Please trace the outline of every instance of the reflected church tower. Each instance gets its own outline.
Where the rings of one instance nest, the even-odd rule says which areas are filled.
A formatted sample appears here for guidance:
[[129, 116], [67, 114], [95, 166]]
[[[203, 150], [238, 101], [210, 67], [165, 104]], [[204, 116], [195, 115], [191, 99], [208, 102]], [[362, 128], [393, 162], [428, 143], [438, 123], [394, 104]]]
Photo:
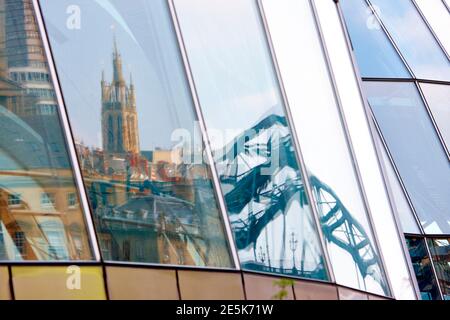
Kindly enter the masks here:
[[135, 91], [131, 74], [129, 87], [123, 77], [122, 63], [122, 59], [117, 47], [116, 39], [114, 39], [113, 64], [113, 78], [111, 84], [105, 81], [104, 73], [102, 73], [101, 87], [102, 93], [102, 108], [101, 112], [103, 149], [105, 153], [123, 155], [128, 153], [139, 154], [139, 138], [137, 118]]

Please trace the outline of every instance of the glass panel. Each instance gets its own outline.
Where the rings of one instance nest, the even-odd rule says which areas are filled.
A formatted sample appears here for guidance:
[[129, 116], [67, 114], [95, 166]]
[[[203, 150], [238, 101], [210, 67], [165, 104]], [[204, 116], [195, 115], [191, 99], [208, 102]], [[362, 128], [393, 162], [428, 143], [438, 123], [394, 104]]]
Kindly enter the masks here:
[[450, 300], [450, 238], [444, 239], [432, 239], [428, 238], [428, 243], [432, 257], [438, 280], [439, 281], [444, 300]]
[[41, 1], [73, 130], [83, 175], [94, 214], [103, 257], [107, 260], [184, 265], [228, 267], [232, 265], [221, 217], [213, 189], [209, 166], [202, 159], [202, 142], [193, 109], [193, 105], [166, 0], [112, 1], [65, 0], [61, 1]]
[[[301, 149], [309, 174], [309, 179], [315, 195], [324, 234], [327, 244], [335, 277], [338, 284], [379, 294], [389, 294], [389, 290], [378, 251], [374, 243], [365, 205], [362, 198], [352, 159], [342, 124], [340, 112], [335, 97], [309, 1], [285, 0], [263, 0], [262, 2], [280, 69]], [[303, 43], [309, 43], [306, 48]]]
[[370, 0], [380, 14], [382, 21], [408, 63], [412, 69], [417, 78], [421, 78], [439, 80], [450, 80], [450, 62], [421, 17], [411, 0]]
[[437, 284], [427, 251], [424, 239], [420, 238], [406, 238], [406, 240], [414, 270], [418, 283], [421, 296], [423, 300], [439, 300], [441, 299], [439, 291]]
[[367, 4], [365, 0], [345, 0], [339, 2], [343, 11], [347, 27], [358, 63], [361, 75], [364, 77], [399, 78], [411, 78], [409, 72], [370, 8]]
[[[90, 246], [82, 209], [79, 205], [78, 195], [59, 117], [58, 107], [43, 47], [32, 7], [31, 1], [13, 0], [0, 1], [0, 260], [92, 260], [93, 256]], [[69, 193], [75, 194], [76, 205], [69, 208], [66, 199]]]
[[450, 233], [450, 164], [419, 94], [414, 84], [408, 83], [365, 82], [364, 87], [371, 106], [404, 184], [426, 233], [435, 234]]
[[450, 32], [447, 31], [450, 30], [450, 11], [448, 11], [446, 6], [444, 0], [415, 0], [418, 7], [423, 14], [428, 23], [445, 50], [448, 54], [450, 51]]
[[319, 1], [314, 1], [317, 15], [333, 73], [343, 112], [346, 117], [347, 126], [350, 136], [368, 201], [372, 214], [372, 221], [378, 237], [381, 252], [383, 253], [386, 272], [389, 276], [393, 294], [396, 299], [416, 299], [416, 293], [413, 286], [405, 252], [399, 238], [399, 233], [385, 186], [385, 182], [379, 164], [379, 160], [375, 147], [360, 90], [358, 80], [360, 76], [355, 73], [346, 37], [342, 28], [342, 22], [334, 1]]
[[450, 86], [448, 85], [421, 83], [420, 86], [425, 96], [425, 98], [432, 113], [434, 119], [438, 127], [447, 148], [447, 152], [450, 152]]
[[211, 140], [229, 215], [234, 233], [242, 268], [312, 278], [326, 279], [327, 275], [316, 228], [306, 196], [298, 162], [294, 150], [291, 133], [286, 118], [283, 102], [273, 68], [256, 1], [250, 0], [176, 0], [175, 3], [193, 74]]
[[404, 233], [415, 234], [420, 234], [422, 233], [418, 225], [413, 212], [410, 206], [391, 161], [384, 145], [382, 142], [378, 132], [374, 135], [375, 139], [379, 146], [379, 150], [381, 151], [381, 157], [383, 161], [389, 183], [394, 200], [397, 212], [399, 215], [401, 225]]

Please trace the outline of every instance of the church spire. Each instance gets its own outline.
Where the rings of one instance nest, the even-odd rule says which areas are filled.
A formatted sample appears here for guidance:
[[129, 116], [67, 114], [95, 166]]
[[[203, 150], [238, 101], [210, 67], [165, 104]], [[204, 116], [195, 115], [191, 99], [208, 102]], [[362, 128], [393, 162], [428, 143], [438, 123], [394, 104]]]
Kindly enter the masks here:
[[119, 54], [117, 43], [116, 36], [114, 33], [113, 40], [114, 49], [113, 54], [113, 82], [116, 83], [124, 83], [123, 73], [122, 66], [122, 61], [120, 53]]

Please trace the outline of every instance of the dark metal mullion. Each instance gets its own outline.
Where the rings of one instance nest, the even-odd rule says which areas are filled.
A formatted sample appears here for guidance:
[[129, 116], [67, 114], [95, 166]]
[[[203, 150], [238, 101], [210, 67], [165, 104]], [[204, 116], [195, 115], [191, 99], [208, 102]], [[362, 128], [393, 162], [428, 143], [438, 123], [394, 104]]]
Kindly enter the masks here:
[[417, 81], [422, 83], [437, 84], [446, 85], [450, 86], [450, 81], [436, 80], [425, 79], [417, 78], [393, 78], [373, 77], [362, 77], [363, 82], [364, 81], [370, 81], [374, 82], [378, 81], [387, 82], [413, 82]]
[[445, 0], [441, 0], [443, 3], [446, 9], [447, 9], [449, 13], [450, 15], [450, 8], [446, 1]]
[[416, 76], [413, 71], [412, 69], [407, 62], [405, 57], [404, 57], [396, 43], [391, 35], [387, 29], [387, 28], [376, 11], [375, 12], [374, 7], [370, 1], [371, 0], [365, 0], [367, 4], [376, 18], [383, 30], [385, 34], [396, 51], [402, 61], [408, 70], [412, 78], [416, 78]]

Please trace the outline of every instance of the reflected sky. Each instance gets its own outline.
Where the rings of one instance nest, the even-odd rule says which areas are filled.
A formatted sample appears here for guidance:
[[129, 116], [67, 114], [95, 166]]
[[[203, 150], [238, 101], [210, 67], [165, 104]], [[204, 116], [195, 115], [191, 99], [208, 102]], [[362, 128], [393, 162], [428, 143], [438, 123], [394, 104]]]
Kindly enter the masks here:
[[414, 84], [408, 83], [365, 82], [364, 86], [369, 102], [387, 145], [390, 151], [421, 222], [426, 233], [431, 234], [450, 233], [450, 164], [419, 94]]
[[362, 77], [411, 78], [409, 72], [387, 36], [370, 8], [367, 4], [365, 0], [345, 0], [340, 2], [341, 7], [343, 11], [345, 20], [356, 56]]
[[399, 49], [412, 69], [417, 78], [440, 80], [450, 80], [450, 61], [440, 47], [418, 12], [411, 0], [369, 0], [373, 5], [377, 7], [382, 21], [393, 38]]
[[[165, 1], [149, 1], [79, 0], [75, 1], [63, 0], [61, 1], [42, 1], [41, 4], [53, 45], [59, 47], [54, 52], [59, 77], [64, 84], [64, 96], [70, 107], [69, 112], [77, 139], [87, 145], [101, 147], [101, 97], [100, 82], [103, 69], [108, 82], [112, 77], [111, 57], [113, 49], [113, 40], [114, 34], [123, 60], [124, 76], [128, 83], [132, 72], [136, 89], [137, 109], [140, 120], [139, 126], [141, 141], [141, 150], [150, 150], [157, 147], [167, 149], [172, 146], [171, 135], [174, 129], [183, 128], [193, 132], [194, 117], [191, 112], [190, 94], [186, 85], [182, 65], [173, 61], [179, 59], [178, 48], [175, 41], [166, 41], [173, 38], [172, 27]], [[79, 17], [79, 29], [70, 22]], [[70, 10], [72, 5], [79, 9], [80, 16]], [[165, 54], [159, 55], [162, 50]]]
[[421, 83], [420, 86], [425, 96], [425, 98], [430, 108], [435, 121], [439, 129], [445, 144], [447, 148], [447, 152], [450, 152], [450, 86], [448, 85]]

